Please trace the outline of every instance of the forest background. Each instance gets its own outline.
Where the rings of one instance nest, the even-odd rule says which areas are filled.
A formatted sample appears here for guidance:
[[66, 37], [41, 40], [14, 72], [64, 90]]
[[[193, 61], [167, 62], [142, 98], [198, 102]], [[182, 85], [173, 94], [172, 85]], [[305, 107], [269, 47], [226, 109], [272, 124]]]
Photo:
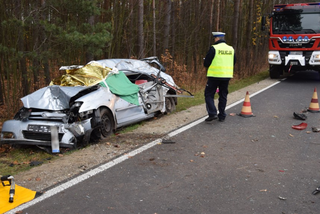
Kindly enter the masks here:
[[206, 79], [206, 71], [203, 66], [203, 60], [209, 48], [213, 43], [212, 31], [221, 31], [226, 33], [226, 41], [235, 48], [237, 59], [235, 70], [235, 79], [241, 79], [255, 74], [267, 68], [268, 36], [268, 31], [261, 32], [261, 16], [270, 14], [274, 4], [295, 3], [300, 1], [274, 0], [71, 0], [0, 0], [0, 61], [0, 123], [12, 117], [22, 105], [20, 98], [32, 92], [49, 84], [52, 79], [61, 75], [59, 67], [63, 65], [82, 65], [92, 60], [108, 58], [142, 58], [156, 55], [166, 67], [168, 72], [178, 85], [192, 91], [203, 90]]

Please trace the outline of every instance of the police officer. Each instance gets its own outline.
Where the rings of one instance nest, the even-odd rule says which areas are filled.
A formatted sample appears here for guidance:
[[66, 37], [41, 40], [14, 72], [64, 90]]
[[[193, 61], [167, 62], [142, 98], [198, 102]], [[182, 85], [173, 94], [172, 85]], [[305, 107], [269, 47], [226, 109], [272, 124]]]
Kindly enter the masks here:
[[[227, 102], [228, 88], [229, 82], [231, 78], [233, 78], [234, 65], [236, 61], [235, 54], [233, 47], [226, 44], [224, 37], [226, 33], [220, 32], [212, 32], [214, 39], [215, 43], [211, 46], [204, 60], [204, 65], [207, 69], [207, 83], [204, 94], [205, 96], [206, 107], [208, 114], [208, 118], [205, 119], [206, 122], [210, 122], [217, 119], [221, 122], [225, 121], [226, 115], [225, 110]], [[214, 103], [214, 97], [217, 90], [219, 88], [218, 96], [219, 94], [218, 105], [218, 113]]]

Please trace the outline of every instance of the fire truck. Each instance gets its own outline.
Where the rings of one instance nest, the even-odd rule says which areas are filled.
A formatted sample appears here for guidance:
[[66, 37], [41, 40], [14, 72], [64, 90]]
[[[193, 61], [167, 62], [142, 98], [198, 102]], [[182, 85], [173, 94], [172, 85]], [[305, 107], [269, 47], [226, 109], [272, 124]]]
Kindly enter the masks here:
[[[305, 3], [285, 4], [275, 5], [272, 12], [269, 17], [270, 18], [269, 43], [269, 49], [268, 58], [270, 78], [279, 78], [284, 72], [289, 73], [294, 73], [298, 71], [311, 70], [320, 72], [320, 2], [318, 3]], [[262, 31], [266, 23], [266, 18], [262, 16]]]

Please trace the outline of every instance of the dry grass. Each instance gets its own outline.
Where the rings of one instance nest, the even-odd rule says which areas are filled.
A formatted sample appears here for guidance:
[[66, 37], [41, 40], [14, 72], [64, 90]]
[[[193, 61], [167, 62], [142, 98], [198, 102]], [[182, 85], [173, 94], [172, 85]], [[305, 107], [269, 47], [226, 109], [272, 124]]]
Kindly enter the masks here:
[[172, 76], [172, 77], [177, 85], [189, 91], [194, 92], [198, 92], [199, 90], [203, 90], [203, 88], [206, 82], [206, 69], [203, 67], [201, 67], [200, 71], [190, 71], [187, 67], [186, 65], [182, 65], [178, 64], [178, 62], [173, 60], [173, 58], [169, 52], [167, 50], [166, 54], [161, 56], [161, 60], [160, 61], [165, 65], [166, 69], [166, 73], [167, 73]]

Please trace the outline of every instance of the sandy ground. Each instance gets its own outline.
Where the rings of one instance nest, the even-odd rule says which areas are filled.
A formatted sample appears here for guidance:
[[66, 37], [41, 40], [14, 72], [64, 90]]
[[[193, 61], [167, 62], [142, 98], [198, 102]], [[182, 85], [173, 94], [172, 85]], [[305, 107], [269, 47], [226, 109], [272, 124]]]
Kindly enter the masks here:
[[[101, 142], [79, 150], [67, 155], [59, 155], [60, 157], [53, 161], [37, 166], [27, 171], [18, 174], [14, 176], [16, 184], [40, 192], [42, 192], [59, 183], [74, 177], [99, 165], [107, 162], [125, 153], [159, 138], [165, 138], [169, 132], [192, 122], [196, 120], [207, 116], [205, 105], [203, 104], [183, 111], [162, 116], [145, 122], [138, 128], [131, 132], [123, 134], [117, 134], [105, 142]], [[228, 105], [238, 101], [244, 99], [247, 91], [252, 94], [276, 82], [278, 80], [273, 80], [269, 79], [264, 80], [232, 93], [228, 94]]]

